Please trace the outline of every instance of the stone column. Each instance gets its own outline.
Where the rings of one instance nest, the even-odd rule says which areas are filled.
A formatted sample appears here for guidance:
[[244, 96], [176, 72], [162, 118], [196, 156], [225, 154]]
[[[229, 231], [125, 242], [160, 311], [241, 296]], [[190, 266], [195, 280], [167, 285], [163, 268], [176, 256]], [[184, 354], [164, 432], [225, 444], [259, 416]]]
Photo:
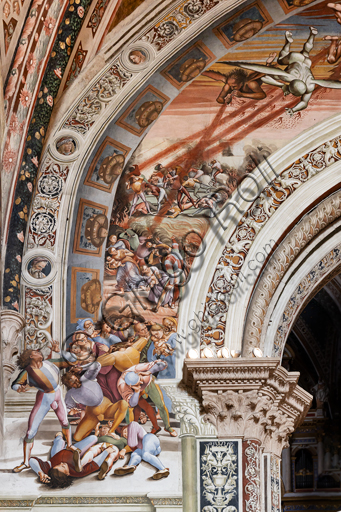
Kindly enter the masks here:
[[182, 453], [182, 464], [183, 512], [198, 512], [198, 491], [197, 487], [198, 475], [198, 462], [197, 438], [217, 438], [216, 429], [212, 424], [206, 421], [200, 411], [200, 404], [197, 398], [191, 395], [185, 386], [169, 385], [164, 385], [161, 383], [162, 388], [172, 400], [172, 406], [177, 418], [180, 422], [180, 434]]
[[292, 488], [291, 475], [291, 459], [290, 446], [288, 447], [283, 449], [282, 454], [282, 469], [283, 481], [286, 493], [287, 492], [291, 492]]
[[317, 449], [318, 463], [318, 475], [320, 475], [324, 470], [324, 448], [322, 436], [319, 436], [318, 439]]
[[330, 448], [328, 447], [327, 446], [326, 451], [324, 457], [324, 470], [327, 470], [331, 469], [331, 457]]
[[[282, 449], [288, 447], [288, 437], [303, 421], [310, 407], [312, 396], [298, 386], [299, 372], [286, 372], [277, 358], [237, 359], [210, 359], [186, 359], [184, 363], [184, 382], [202, 403], [205, 414], [204, 418], [215, 426], [219, 442], [213, 443], [206, 443], [200, 477], [206, 494], [200, 503], [201, 507], [208, 506], [208, 499], [217, 510], [240, 508], [244, 512], [279, 512], [281, 500], [280, 463]], [[229, 457], [236, 470], [227, 482], [223, 478], [229, 466], [226, 461]], [[267, 471], [261, 471], [261, 465], [266, 465]], [[209, 470], [215, 466], [214, 471]]]
[[11, 377], [16, 367], [15, 359], [21, 349], [21, 333], [25, 325], [25, 318], [20, 314], [11, 310], [1, 310], [1, 334], [0, 357], [0, 454], [3, 454], [4, 413], [5, 396], [10, 382]]

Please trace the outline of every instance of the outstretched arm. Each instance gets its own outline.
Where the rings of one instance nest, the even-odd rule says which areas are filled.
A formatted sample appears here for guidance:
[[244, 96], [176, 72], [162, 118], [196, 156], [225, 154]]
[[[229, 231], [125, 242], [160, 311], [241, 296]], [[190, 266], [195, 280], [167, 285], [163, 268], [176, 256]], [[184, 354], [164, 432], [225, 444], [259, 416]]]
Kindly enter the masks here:
[[305, 94], [301, 97], [301, 101], [294, 107], [292, 109], [288, 108], [286, 110], [287, 114], [291, 116], [295, 113], [296, 113], [305, 109], [306, 108], [307, 108], [309, 101], [312, 95], [312, 91], [311, 93]]

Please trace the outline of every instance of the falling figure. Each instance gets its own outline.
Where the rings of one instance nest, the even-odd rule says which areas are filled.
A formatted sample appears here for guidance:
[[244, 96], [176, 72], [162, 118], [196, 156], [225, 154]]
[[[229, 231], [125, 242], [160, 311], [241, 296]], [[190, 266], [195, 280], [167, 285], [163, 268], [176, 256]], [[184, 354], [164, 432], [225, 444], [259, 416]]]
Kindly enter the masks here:
[[223, 62], [225, 63], [260, 73], [264, 73], [260, 80], [266, 84], [281, 87], [285, 96], [291, 94], [300, 98], [299, 103], [292, 108], [286, 108], [286, 112], [291, 116], [298, 112], [307, 108], [308, 104], [316, 85], [329, 88], [341, 88], [341, 82], [337, 81], [315, 79], [311, 69], [312, 62], [309, 56], [310, 52], [313, 48], [315, 35], [317, 34], [317, 29], [310, 26], [310, 34], [301, 52], [291, 52], [290, 47], [293, 41], [291, 32], [287, 31], [285, 34], [285, 43], [278, 57], [278, 64], [287, 66], [284, 70], [271, 66], [267, 66], [260, 64], [255, 64], [244, 62]]

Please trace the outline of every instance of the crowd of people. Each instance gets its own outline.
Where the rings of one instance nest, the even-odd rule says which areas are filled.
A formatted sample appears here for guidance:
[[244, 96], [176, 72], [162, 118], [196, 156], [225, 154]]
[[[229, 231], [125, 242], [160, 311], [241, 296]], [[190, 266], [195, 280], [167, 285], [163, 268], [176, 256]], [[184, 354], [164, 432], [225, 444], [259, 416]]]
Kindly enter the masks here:
[[[176, 217], [188, 209], [192, 209], [189, 215], [205, 214], [212, 217], [212, 206], [209, 201], [219, 186], [224, 185], [226, 197], [235, 189], [238, 183], [238, 175], [236, 169], [224, 165], [214, 158], [208, 163], [204, 163], [197, 168], [192, 167], [186, 172], [182, 166], [164, 167], [160, 162], [156, 165], [152, 174], [149, 179], [144, 176], [137, 165], [131, 166], [126, 180], [126, 189], [132, 195], [130, 203], [129, 218], [135, 214], [161, 214], [168, 217]], [[154, 201], [147, 197], [154, 196]], [[217, 197], [212, 199], [217, 203]]]
[[[154, 480], [168, 477], [169, 472], [158, 456], [162, 451], [157, 435], [161, 430], [160, 421], [169, 436], [176, 437], [178, 432], [170, 426], [169, 407], [165, 404], [169, 400], [156, 382], [156, 376], [168, 376], [174, 361], [174, 351], [176, 339], [176, 321], [171, 317], [163, 319], [162, 325], [150, 322], [142, 323], [134, 319], [120, 318], [111, 327], [104, 319], [96, 325], [91, 318], [79, 320], [75, 331], [61, 350], [58, 343], [54, 342], [51, 348], [60, 357], [44, 359], [40, 350], [27, 349], [18, 357], [19, 374], [12, 383], [12, 389], [20, 393], [34, 386], [37, 390], [36, 401], [30, 414], [26, 434], [23, 443], [23, 461], [12, 470], [17, 473], [30, 468], [37, 473], [41, 482], [53, 487], [68, 487], [74, 478], [81, 477], [97, 471], [99, 480], [104, 479], [116, 461], [130, 453], [130, 462], [116, 469], [114, 473], [119, 476], [134, 472], [142, 459], [155, 468]], [[52, 407], [61, 425], [61, 432], [57, 432], [53, 441], [50, 459], [45, 462], [33, 455], [34, 439], [45, 416]], [[151, 431], [147, 433], [144, 427], [149, 418], [152, 425]], [[76, 425], [75, 433], [71, 434], [71, 424]], [[61, 384], [67, 389], [64, 399]]]

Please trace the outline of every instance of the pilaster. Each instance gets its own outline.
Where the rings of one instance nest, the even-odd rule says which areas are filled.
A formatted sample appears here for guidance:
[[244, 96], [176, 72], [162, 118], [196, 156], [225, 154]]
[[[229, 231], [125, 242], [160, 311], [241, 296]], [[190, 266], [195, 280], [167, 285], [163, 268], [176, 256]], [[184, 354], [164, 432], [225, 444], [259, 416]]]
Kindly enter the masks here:
[[[312, 396], [298, 386], [299, 372], [287, 372], [281, 365], [279, 358], [202, 359], [186, 359], [184, 363], [184, 383], [200, 401], [202, 405], [202, 413], [200, 424], [208, 422], [215, 427], [218, 440], [208, 444], [206, 458], [211, 457], [211, 465], [202, 465], [200, 477], [207, 480], [198, 492], [202, 501], [201, 506], [208, 506], [208, 499], [213, 506], [212, 510], [219, 512], [227, 506], [249, 512], [279, 512], [281, 500], [281, 483], [280, 470], [282, 449], [288, 447], [288, 437], [303, 421], [310, 407]], [[214, 477], [217, 471], [221, 471], [222, 481], [227, 469], [217, 467], [221, 462], [217, 453], [226, 449], [230, 442], [230, 455], [233, 451], [234, 476], [219, 489]], [[239, 482], [239, 489], [231, 484]]]
[[1, 324], [0, 366], [0, 456], [3, 452], [4, 417], [5, 397], [10, 381], [12, 374], [16, 367], [15, 359], [21, 348], [21, 333], [25, 325], [25, 318], [20, 314], [11, 310], [2, 310], [0, 318]]

